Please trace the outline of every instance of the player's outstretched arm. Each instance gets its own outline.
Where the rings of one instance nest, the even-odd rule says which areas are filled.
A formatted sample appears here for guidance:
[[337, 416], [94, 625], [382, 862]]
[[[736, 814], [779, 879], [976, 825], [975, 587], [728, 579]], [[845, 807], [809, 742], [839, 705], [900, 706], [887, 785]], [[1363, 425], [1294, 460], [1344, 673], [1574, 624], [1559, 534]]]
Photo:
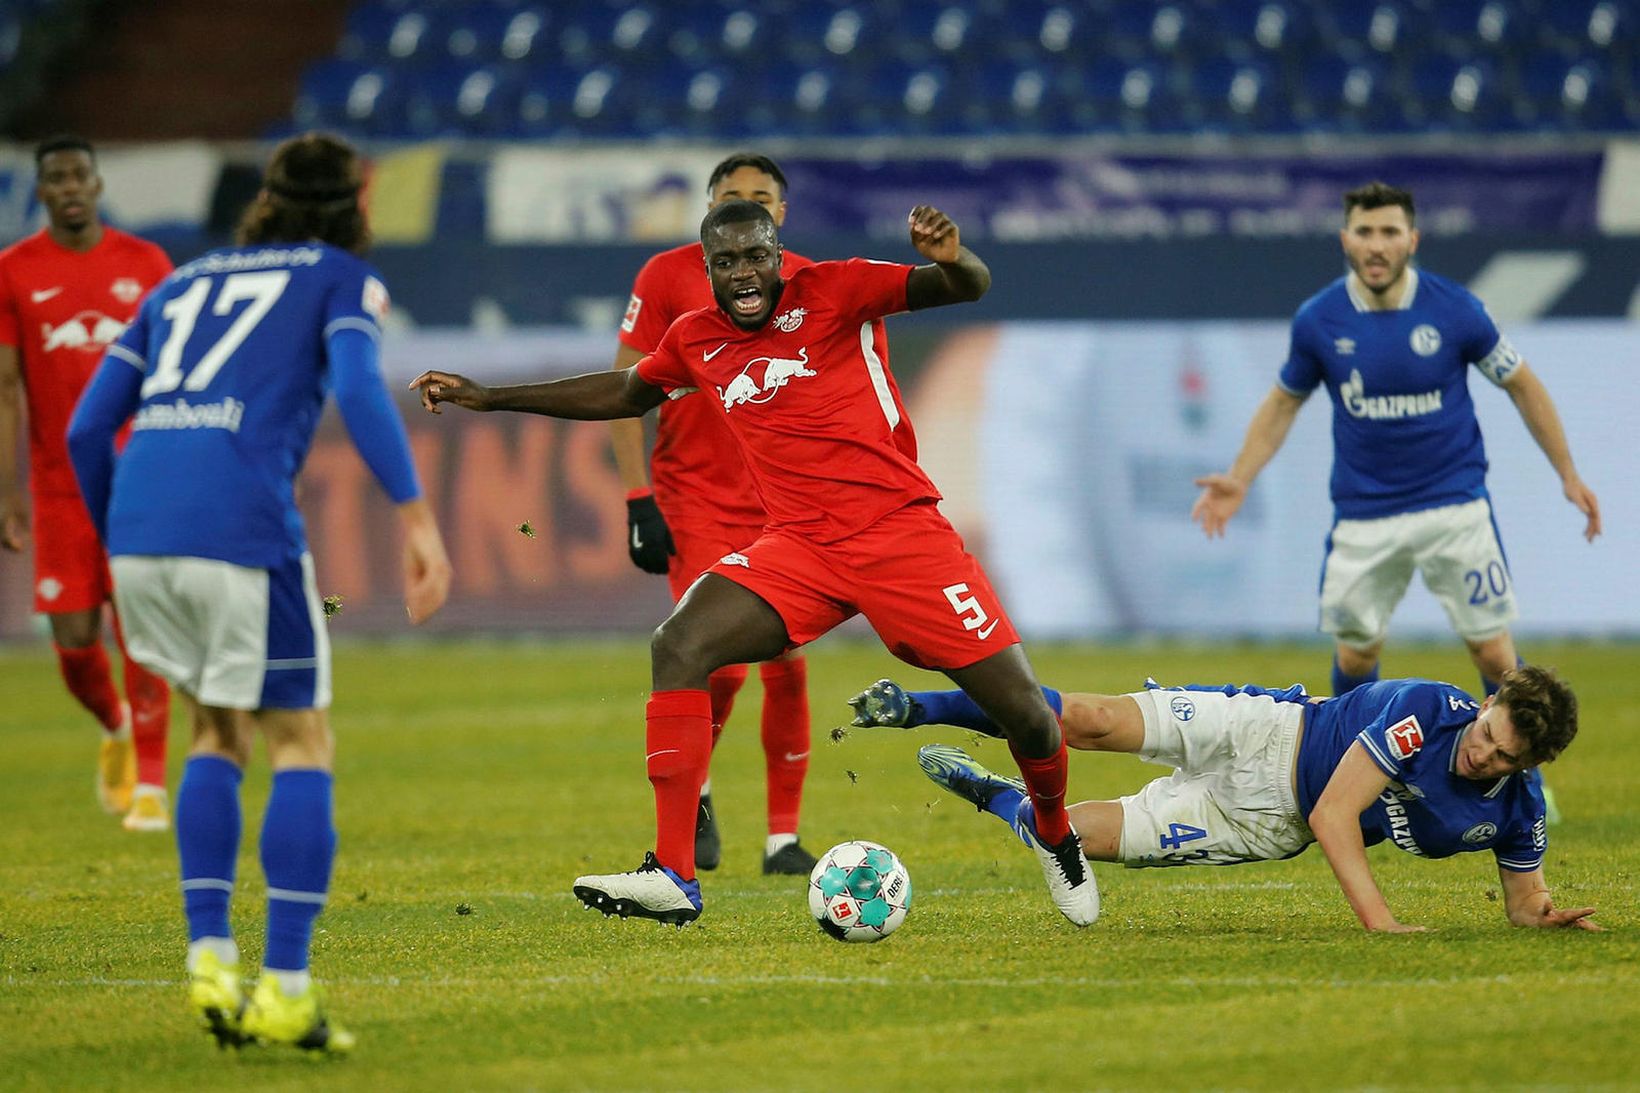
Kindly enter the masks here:
[[17, 453], [20, 431], [23, 385], [16, 347], [0, 345], [0, 547], [10, 551], [21, 551], [27, 548], [29, 531], [29, 509], [26, 493], [23, 489], [18, 469]]
[[1203, 489], [1191, 509], [1192, 519], [1200, 524], [1209, 539], [1223, 535], [1229, 521], [1243, 504], [1248, 490], [1263, 468], [1282, 446], [1304, 400], [1277, 384], [1265, 398], [1250, 421], [1241, 449], [1228, 471], [1196, 478], [1194, 483]]
[[1596, 912], [1594, 907], [1570, 909], [1555, 908], [1541, 868], [1527, 873], [1511, 871], [1500, 867], [1499, 873], [1504, 895], [1505, 910], [1512, 925], [1524, 927], [1545, 927], [1572, 928], [1600, 932], [1603, 928], [1589, 918]]
[[1352, 745], [1336, 768], [1307, 820], [1345, 895], [1361, 923], [1368, 931], [1401, 933], [1422, 931], [1426, 928], [1397, 922], [1371, 873], [1360, 825], [1360, 814], [1373, 803], [1388, 785], [1389, 779], [1358, 742]]
[[437, 612], [447, 599], [452, 575], [452, 568], [430, 506], [422, 497], [398, 505], [399, 518], [404, 535], [403, 570], [407, 614], [412, 624], [421, 624]]
[[514, 411], [574, 420], [608, 420], [640, 416], [659, 405], [665, 396], [663, 390], [642, 380], [635, 367], [621, 372], [597, 372], [543, 383], [490, 387], [456, 373], [429, 370], [416, 377], [408, 386], [420, 393], [423, 406], [429, 413], [441, 413], [440, 406], [447, 403], [478, 411]]
[[979, 300], [990, 287], [991, 275], [986, 264], [960, 243], [960, 233], [957, 226], [946, 214], [930, 206], [918, 206], [909, 213], [908, 222], [911, 242], [921, 255], [934, 264], [913, 269], [907, 281], [907, 307], [913, 310]]
[[[647, 468], [646, 440], [642, 421], [624, 417], [610, 422], [612, 447], [618, 472], [627, 494], [627, 541], [629, 556], [635, 566], [649, 574], [666, 574], [669, 569], [670, 557], [676, 553], [670, 530], [650, 490]], [[624, 343], [619, 346], [614, 364], [614, 371], [623, 372], [635, 366], [645, 354]]]
[[1586, 516], [1585, 539], [1592, 542], [1601, 532], [1602, 527], [1598, 501], [1594, 493], [1583, 481], [1575, 468], [1561, 419], [1547, 388], [1526, 363], [1522, 362], [1509, 376], [1504, 386], [1532, 436], [1561, 479], [1564, 496]]

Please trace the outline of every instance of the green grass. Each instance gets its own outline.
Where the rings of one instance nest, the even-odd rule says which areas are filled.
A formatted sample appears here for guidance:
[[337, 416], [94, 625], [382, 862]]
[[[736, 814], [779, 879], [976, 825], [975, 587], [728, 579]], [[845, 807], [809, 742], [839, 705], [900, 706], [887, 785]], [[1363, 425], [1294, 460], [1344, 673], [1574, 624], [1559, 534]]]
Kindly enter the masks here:
[[[886, 673], [928, 684], [874, 646], [828, 641], [810, 654], [816, 742], [805, 806], [804, 840], [816, 850], [849, 837], [875, 838], [902, 854], [918, 898], [902, 930], [876, 947], [830, 942], [809, 921], [800, 880], [760, 875], [763, 806], [757, 682], [749, 684], [716, 759], [713, 782], [726, 837], [724, 867], [705, 877], [706, 915], [684, 931], [584, 912], [568, 891], [577, 872], [632, 868], [652, 840], [652, 798], [643, 773], [641, 713], [648, 671], [641, 642], [344, 646], [336, 660], [340, 855], [314, 958], [337, 1017], [360, 1035], [353, 1059], [320, 1063], [262, 1050], [220, 1056], [186, 1015], [180, 978], [184, 936], [170, 839], [126, 834], [94, 808], [90, 786], [94, 736], [38, 648], [0, 656], [0, 1089], [802, 1089], [806, 1090], [993, 1089], [1631, 1088], [1640, 1078], [1640, 951], [1635, 926], [1640, 696], [1633, 646], [1535, 645], [1534, 658], [1559, 665], [1581, 692], [1583, 733], [1551, 773], [1567, 822], [1553, 830], [1546, 874], [1562, 904], [1596, 904], [1609, 933], [1514, 930], [1505, 923], [1490, 854], [1429, 863], [1381, 846], [1371, 858], [1396, 914], [1435, 931], [1398, 938], [1360, 932], [1317, 850], [1283, 863], [1224, 869], [1098, 870], [1105, 911], [1097, 926], [1078, 932], [1051, 908], [1034, 862], [1004, 829], [927, 784], [913, 761], [918, 742], [970, 739], [962, 731], [828, 735], [855, 689]], [[1157, 647], [1039, 647], [1032, 653], [1043, 679], [1074, 690], [1131, 691], [1148, 672], [1167, 682], [1249, 680], [1326, 688], [1326, 652], [1315, 647]], [[250, 776], [235, 923], [251, 965], [260, 954], [262, 884], [254, 848], [268, 777], [259, 759]], [[1126, 793], [1157, 772], [1126, 757], [1074, 755], [1071, 790], [1077, 799]], [[1454, 647], [1393, 649], [1389, 670], [1471, 682], [1473, 672]], [[978, 754], [1006, 767], [1003, 745], [984, 740]], [[173, 786], [185, 746], [180, 724], [173, 739]]]

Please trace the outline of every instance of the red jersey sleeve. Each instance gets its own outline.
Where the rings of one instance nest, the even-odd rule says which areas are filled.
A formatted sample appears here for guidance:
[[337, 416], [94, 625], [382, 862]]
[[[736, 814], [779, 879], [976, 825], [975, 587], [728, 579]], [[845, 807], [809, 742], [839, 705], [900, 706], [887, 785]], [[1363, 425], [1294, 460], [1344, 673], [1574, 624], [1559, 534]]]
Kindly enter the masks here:
[[[671, 323], [687, 307], [680, 307], [676, 297], [682, 268], [675, 252], [668, 251], [651, 257], [640, 270], [634, 282], [627, 309], [621, 325], [619, 339], [622, 344], [644, 353], [650, 353], [658, 346]], [[704, 266], [697, 270], [701, 280], [705, 279]]]
[[19, 343], [19, 321], [11, 283], [4, 252], [0, 252], [0, 345], [17, 347]]
[[680, 322], [670, 326], [654, 350], [641, 360], [636, 367], [640, 378], [650, 384], [661, 388], [671, 395], [680, 389], [696, 387], [696, 381], [688, 369], [680, 352]]
[[907, 311], [907, 278], [915, 267], [899, 263], [860, 258], [852, 258], [845, 261], [820, 263], [814, 268], [825, 271], [826, 293], [841, 313], [860, 323]]

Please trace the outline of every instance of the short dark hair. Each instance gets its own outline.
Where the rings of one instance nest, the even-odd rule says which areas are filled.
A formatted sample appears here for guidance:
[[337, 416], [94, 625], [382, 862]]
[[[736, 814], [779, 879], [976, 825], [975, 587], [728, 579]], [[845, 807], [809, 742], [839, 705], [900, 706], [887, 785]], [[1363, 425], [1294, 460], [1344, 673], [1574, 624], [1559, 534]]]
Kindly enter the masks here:
[[42, 168], [45, 158], [52, 154], [63, 151], [82, 151], [95, 163], [96, 151], [90, 141], [83, 137], [72, 134], [60, 134], [42, 141], [35, 146], [34, 159], [37, 171]]
[[1343, 198], [1346, 221], [1354, 209], [1370, 210], [1390, 206], [1399, 206], [1405, 211], [1409, 225], [1415, 222], [1415, 205], [1413, 196], [1409, 191], [1375, 180], [1346, 192]]
[[268, 242], [299, 242], [317, 240], [360, 255], [370, 246], [370, 230], [359, 200], [362, 183], [362, 165], [354, 148], [342, 138], [327, 133], [311, 132], [283, 141], [275, 150], [264, 175], [263, 188], [243, 216], [236, 232], [236, 242], [242, 246]]
[[1532, 763], [1551, 762], [1570, 744], [1577, 732], [1578, 703], [1574, 692], [1551, 668], [1523, 665], [1505, 673], [1495, 697], [1496, 704], [1507, 707], [1512, 724], [1526, 746]]
[[700, 230], [701, 237], [703, 244], [710, 233], [728, 224], [766, 222], [772, 230], [776, 230], [773, 217], [765, 207], [757, 202], [737, 199], [719, 204], [711, 208], [703, 219]]
[[774, 179], [780, 188], [780, 197], [784, 200], [787, 190], [787, 180], [778, 165], [769, 157], [759, 154], [742, 152], [730, 156], [719, 163], [713, 170], [709, 178], [707, 187], [708, 195], [712, 194], [721, 180], [738, 169], [745, 167], [751, 167], [768, 175]]

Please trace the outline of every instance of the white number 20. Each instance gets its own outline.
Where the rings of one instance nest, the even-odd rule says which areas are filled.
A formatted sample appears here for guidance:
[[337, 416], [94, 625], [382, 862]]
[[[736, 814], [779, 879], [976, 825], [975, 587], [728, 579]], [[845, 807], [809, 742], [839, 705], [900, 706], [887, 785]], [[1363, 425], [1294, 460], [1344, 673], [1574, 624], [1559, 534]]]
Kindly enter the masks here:
[[184, 381], [182, 365], [183, 351], [214, 285], [211, 278], [194, 280], [187, 290], [164, 305], [160, 314], [173, 325], [158, 355], [155, 370], [142, 384], [141, 397], [173, 391], [180, 386], [185, 390], [195, 392], [204, 390], [256, 326], [268, 314], [285, 289], [291, 277], [288, 269], [230, 274], [225, 278], [212, 308], [214, 315], [227, 315], [242, 301], [250, 302], [218, 340], [201, 356]]

